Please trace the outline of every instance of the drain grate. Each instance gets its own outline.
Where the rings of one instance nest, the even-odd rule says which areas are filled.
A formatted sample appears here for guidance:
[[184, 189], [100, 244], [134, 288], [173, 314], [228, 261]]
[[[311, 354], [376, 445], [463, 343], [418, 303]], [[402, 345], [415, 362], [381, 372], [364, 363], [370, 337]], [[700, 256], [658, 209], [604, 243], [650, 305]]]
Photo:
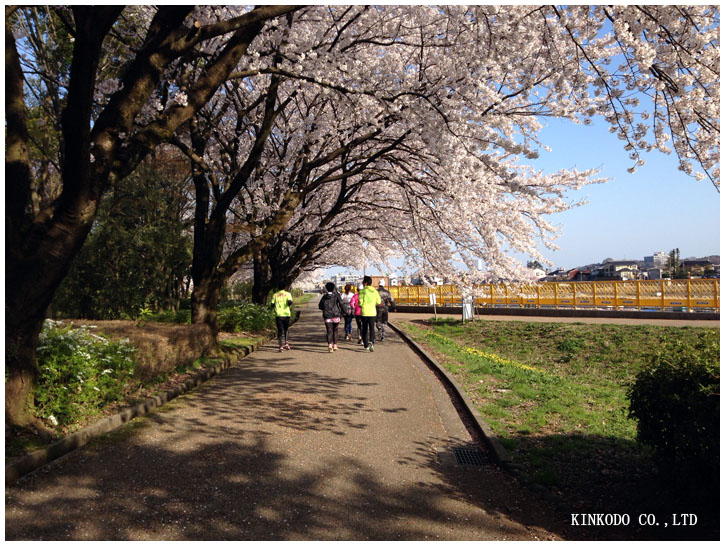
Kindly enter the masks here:
[[480, 466], [485, 465], [483, 454], [479, 449], [470, 447], [459, 447], [453, 449], [457, 465]]

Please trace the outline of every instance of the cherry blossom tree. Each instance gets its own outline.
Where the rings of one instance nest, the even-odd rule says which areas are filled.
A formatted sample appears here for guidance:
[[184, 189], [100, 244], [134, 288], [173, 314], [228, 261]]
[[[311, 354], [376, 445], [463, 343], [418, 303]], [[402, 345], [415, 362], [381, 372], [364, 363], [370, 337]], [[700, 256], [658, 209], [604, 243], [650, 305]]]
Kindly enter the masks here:
[[[246, 218], [259, 226], [261, 210], [273, 211], [287, 201], [274, 202], [273, 195], [284, 195], [279, 186], [282, 177], [307, 157], [320, 157], [333, 145], [365, 134], [377, 131], [376, 138], [400, 139], [385, 157], [366, 163], [366, 172], [377, 172], [365, 193], [376, 195], [370, 202], [339, 209], [334, 220], [327, 215], [341, 195], [339, 179], [355, 187], [356, 177], [331, 170], [316, 181], [312, 170], [306, 175], [307, 189], [301, 191], [297, 177], [292, 184], [306, 195], [294, 218], [255, 259], [255, 271], [271, 283], [308, 264], [312, 267], [324, 262], [349, 260], [351, 247], [357, 260], [373, 261], [390, 252], [405, 253], [419, 268], [454, 278], [482, 257], [490, 274], [508, 278], [520, 276], [521, 267], [504, 251], [509, 247], [543, 260], [534, 247], [539, 238], [551, 246], [556, 232], [544, 216], [576, 205], [566, 200], [564, 191], [593, 181], [594, 171], [562, 172], [546, 176], [521, 163], [546, 148], [537, 138], [541, 118], [556, 116], [587, 124], [597, 114], [605, 117], [630, 154], [633, 170], [643, 162], [641, 152], [657, 149], [668, 153], [670, 140], [685, 172], [691, 172], [694, 161], [718, 188], [719, 92], [716, 10], [712, 8], [600, 8], [506, 7], [487, 6], [476, 8], [324, 8], [296, 13], [292, 31], [297, 43], [286, 43], [273, 67], [261, 56], [257, 71], [246, 72], [245, 77], [267, 74], [282, 75], [297, 93], [319, 88], [303, 104], [322, 103], [319, 93], [334, 101], [334, 114], [301, 106], [272, 132], [284, 140], [284, 155], [266, 160], [280, 162], [261, 204], [248, 201]], [[357, 235], [347, 245], [335, 246], [341, 237], [325, 242], [331, 231], [348, 227]], [[268, 286], [259, 288], [259, 299]]]
[[[683, 171], [719, 186], [719, 10], [712, 6], [338, 6], [237, 8], [233, 7], [92, 7], [54, 8], [51, 12], [73, 41], [67, 79], [59, 93], [64, 113], [58, 118], [60, 197], [38, 214], [29, 215], [28, 199], [37, 176], [29, 154], [24, 77], [40, 65], [40, 57], [17, 47], [13, 22], [27, 8], [6, 10], [6, 148], [8, 277], [8, 368], [12, 374], [5, 390], [17, 423], [35, 371], [34, 346], [47, 303], [92, 224], [99, 197], [113, 181], [128, 174], [155, 145], [174, 139], [194, 161], [197, 202], [195, 263], [199, 320], [213, 324], [215, 296], [221, 282], [252, 258], [288, 233], [286, 255], [316, 239], [305, 254], [320, 263], [333, 255], [344, 261], [344, 248], [319, 236], [340, 223], [353, 229], [357, 259], [383, 259], [392, 252], [406, 252], [429, 268], [454, 271], [479, 256], [490, 270], [502, 276], [515, 275], [517, 265], [505, 253], [506, 246], [538, 256], [533, 241], [554, 235], [544, 216], [571, 206], [565, 191], [593, 181], [593, 171], [541, 174], [525, 164], [547, 148], [538, 136], [543, 118], [558, 117], [584, 124], [601, 115], [637, 168], [648, 151], [676, 153]], [[121, 20], [131, 9], [137, 24]], [[342, 186], [359, 189], [347, 195]], [[345, 206], [334, 205], [345, 194]]]
[[[276, 6], [234, 10], [186, 6], [138, 7], [106, 6], [55, 7], [43, 13], [43, 27], [33, 26], [29, 11], [39, 8], [6, 7], [6, 363], [9, 374], [6, 383], [6, 423], [20, 425], [33, 424], [29, 409], [37, 369], [35, 350], [45, 313], [56, 290], [91, 228], [100, 198], [110, 184], [128, 174], [158, 144], [166, 141], [202, 107], [235, 69], [267, 22], [299, 8]], [[31, 140], [26, 110], [40, 88], [49, 100], [40, 103], [50, 111], [48, 131], [55, 131], [58, 144], [54, 165], [61, 186], [55, 199], [40, 206], [30, 206], [43, 180], [30, 151], [38, 142]], [[164, 75], [181, 64], [203, 63], [202, 75], [191, 88], [181, 88], [168, 82]], [[30, 29], [43, 31], [25, 34]]]

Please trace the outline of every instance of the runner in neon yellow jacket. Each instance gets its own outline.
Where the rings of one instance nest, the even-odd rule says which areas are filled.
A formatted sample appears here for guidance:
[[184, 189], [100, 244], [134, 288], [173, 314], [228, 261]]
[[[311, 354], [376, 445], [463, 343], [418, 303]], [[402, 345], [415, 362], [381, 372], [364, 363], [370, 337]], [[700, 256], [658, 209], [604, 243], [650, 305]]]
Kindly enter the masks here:
[[279, 291], [273, 295], [271, 304], [275, 311], [275, 315], [279, 346], [279, 352], [286, 350], [290, 350], [288, 335], [288, 330], [290, 325], [291, 315], [291, 308], [293, 304], [292, 295], [286, 291], [284, 284], [279, 284]]
[[366, 285], [359, 293], [359, 303], [362, 310], [360, 314], [364, 317], [371, 316], [377, 316], [377, 306], [381, 304], [381, 299], [378, 291], [370, 285]]
[[364, 349], [371, 352], [374, 351], [375, 323], [377, 315], [377, 306], [382, 303], [378, 291], [372, 288], [372, 278], [366, 275], [363, 280], [364, 287], [359, 293], [358, 298], [361, 309], [362, 329], [362, 333]]

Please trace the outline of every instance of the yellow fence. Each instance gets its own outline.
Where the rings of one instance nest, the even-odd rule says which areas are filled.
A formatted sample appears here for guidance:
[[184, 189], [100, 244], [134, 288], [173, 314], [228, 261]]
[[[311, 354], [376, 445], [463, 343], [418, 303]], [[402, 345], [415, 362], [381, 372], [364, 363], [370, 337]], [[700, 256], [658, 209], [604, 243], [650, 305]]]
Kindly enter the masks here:
[[[682, 280], [624, 281], [571, 282], [526, 284], [487, 284], [475, 286], [473, 293], [477, 305], [496, 307], [550, 307], [566, 309], [623, 309], [696, 310], [719, 311], [719, 279], [687, 279]], [[436, 294], [436, 305], [461, 305], [462, 295], [457, 286], [443, 285], [439, 286], [391, 286], [390, 290], [397, 303], [403, 305], [430, 305], [430, 294]]]

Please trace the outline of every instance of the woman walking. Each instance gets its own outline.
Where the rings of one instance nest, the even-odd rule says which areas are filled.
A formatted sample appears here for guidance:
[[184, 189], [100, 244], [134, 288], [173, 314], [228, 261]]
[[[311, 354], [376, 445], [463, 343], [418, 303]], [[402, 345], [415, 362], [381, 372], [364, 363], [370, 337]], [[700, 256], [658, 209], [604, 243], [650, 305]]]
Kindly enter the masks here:
[[354, 312], [352, 304], [352, 300], [355, 294], [352, 290], [352, 284], [346, 284], [344, 288], [344, 292], [341, 296], [342, 305], [344, 322], [344, 328], [345, 340], [352, 340], [352, 323]]
[[323, 318], [325, 322], [326, 328], [328, 347], [328, 352], [332, 353], [337, 350], [337, 329], [343, 315], [342, 302], [340, 295], [337, 291], [334, 283], [328, 282], [325, 286], [326, 292], [322, 297], [317, 307], [323, 312]]

